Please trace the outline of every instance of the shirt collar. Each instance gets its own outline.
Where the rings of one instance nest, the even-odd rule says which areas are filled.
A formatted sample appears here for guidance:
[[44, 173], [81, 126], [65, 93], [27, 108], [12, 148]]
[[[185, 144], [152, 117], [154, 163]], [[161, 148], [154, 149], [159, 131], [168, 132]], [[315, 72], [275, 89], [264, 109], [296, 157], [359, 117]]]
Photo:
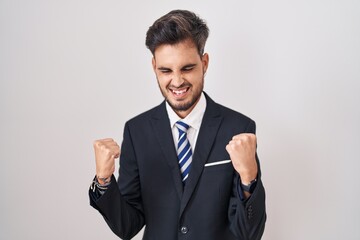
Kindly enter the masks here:
[[191, 127], [197, 130], [199, 130], [201, 125], [202, 119], [206, 109], [206, 99], [204, 95], [204, 93], [202, 93], [198, 102], [191, 112], [183, 119], [180, 118], [174, 111], [168, 103], [167, 101], [166, 103], [166, 107], [167, 113], [169, 117], [170, 123], [171, 128], [173, 128], [176, 122], [180, 120], [185, 123], [189, 125]]

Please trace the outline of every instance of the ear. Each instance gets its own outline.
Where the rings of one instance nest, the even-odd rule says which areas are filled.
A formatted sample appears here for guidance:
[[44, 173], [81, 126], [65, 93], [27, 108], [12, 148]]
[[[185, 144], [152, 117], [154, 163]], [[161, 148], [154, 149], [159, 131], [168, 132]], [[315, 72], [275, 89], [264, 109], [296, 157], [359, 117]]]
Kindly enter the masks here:
[[152, 66], [155, 73], [156, 73], [156, 61], [154, 56], [153, 55], [152, 62]]
[[209, 55], [206, 53], [204, 53], [202, 57], [203, 72], [206, 73], [208, 67], [209, 61]]

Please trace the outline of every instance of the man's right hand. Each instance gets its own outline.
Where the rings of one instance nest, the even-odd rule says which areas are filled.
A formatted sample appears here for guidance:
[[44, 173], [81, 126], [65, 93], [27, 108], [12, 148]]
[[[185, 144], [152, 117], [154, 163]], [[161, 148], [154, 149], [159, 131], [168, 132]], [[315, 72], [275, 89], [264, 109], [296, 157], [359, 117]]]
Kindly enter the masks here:
[[93, 144], [95, 153], [96, 167], [96, 175], [100, 184], [103, 184], [102, 179], [109, 179], [114, 172], [115, 170], [115, 159], [119, 157], [120, 153], [120, 148], [118, 144], [112, 139], [111, 138], [107, 138], [105, 139], [95, 140]]

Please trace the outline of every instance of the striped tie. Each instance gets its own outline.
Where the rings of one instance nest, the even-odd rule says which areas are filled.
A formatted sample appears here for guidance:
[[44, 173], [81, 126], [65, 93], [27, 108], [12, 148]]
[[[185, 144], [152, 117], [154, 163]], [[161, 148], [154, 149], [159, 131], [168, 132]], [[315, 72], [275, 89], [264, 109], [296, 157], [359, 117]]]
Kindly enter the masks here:
[[176, 122], [176, 124], [177, 129], [178, 127], [179, 135], [177, 149], [177, 153], [179, 162], [180, 170], [182, 178], [182, 181], [185, 185], [185, 180], [188, 178], [192, 160], [192, 150], [190, 144], [190, 143], [187, 138], [187, 130], [189, 129], [189, 125], [186, 124], [180, 121]]

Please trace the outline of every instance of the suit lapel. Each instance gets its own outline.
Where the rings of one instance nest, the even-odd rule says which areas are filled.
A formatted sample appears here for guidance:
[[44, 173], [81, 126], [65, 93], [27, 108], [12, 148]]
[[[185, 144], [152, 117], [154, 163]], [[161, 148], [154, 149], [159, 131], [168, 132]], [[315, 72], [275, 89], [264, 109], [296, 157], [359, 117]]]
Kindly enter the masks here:
[[185, 208], [195, 189], [209, 155], [216, 137], [222, 118], [217, 108], [217, 104], [214, 102], [205, 94], [207, 101], [207, 107], [203, 118], [198, 137], [192, 163], [190, 172], [184, 189], [184, 193], [182, 197], [180, 211], [180, 217], [183, 212]]
[[181, 199], [183, 192], [183, 186], [176, 153], [175, 149], [174, 142], [170, 126], [170, 122], [166, 111], [165, 102], [163, 102], [157, 109], [154, 115], [152, 116], [151, 121], [154, 131], [154, 133], [164, 155], [164, 160], [169, 167], [172, 174], [175, 185], [176, 190], [180, 199]]

